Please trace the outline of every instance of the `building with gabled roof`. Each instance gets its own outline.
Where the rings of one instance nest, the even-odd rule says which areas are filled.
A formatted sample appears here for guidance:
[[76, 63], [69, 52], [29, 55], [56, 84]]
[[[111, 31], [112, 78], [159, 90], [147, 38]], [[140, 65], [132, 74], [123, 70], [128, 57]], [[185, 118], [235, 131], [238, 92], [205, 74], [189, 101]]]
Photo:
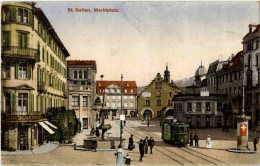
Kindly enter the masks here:
[[169, 73], [168, 68], [166, 65], [166, 69], [164, 73], [164, 78], [159, 74], [161, 73], [157, 73], [156, 77], [151, 81], [149, 85], [145, 87], [145, 89], [138, 94], [137, 99], [138, 117], [141, 119], [148, 120], [152, 119], [156, 117], [163, 117], [169, 115], [167, 114], [172, 114], [173, 108], [172, 100], [173, 96], [180, 92], [179, 88], [173, 83], [173, 81], [170, 82], [170, 71]]

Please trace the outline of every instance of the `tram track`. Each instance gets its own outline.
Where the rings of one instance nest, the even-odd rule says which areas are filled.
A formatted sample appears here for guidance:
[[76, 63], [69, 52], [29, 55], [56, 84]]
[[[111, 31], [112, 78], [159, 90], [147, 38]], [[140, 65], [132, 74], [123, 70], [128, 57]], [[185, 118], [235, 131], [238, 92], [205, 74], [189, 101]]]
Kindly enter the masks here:
[[[182, 159], [183, 160], [187, 161], [192, 164], [194, 165], [198, 165], [192, 161], [189, 160], [169, 150], [163, 147], [154, 147], [153, 149], [157, 150], [158, 151], [169, 158], [175, 161], [181, 165], [184, 165], [184, 163], [174, 158], [168, 154], [167, 154], [163, 151], [158, 148], [161, 148], [172, 154], [173, 154], [178, 157]], [[124, 131], [125, 130], [130, 134], [135, 133], [134, 137], [138, 138], [139, 139], [143, 139], [145, 137], [143, 136], [132, 129], [130, 129], [126, 127], [124, 127]], [[116, 120], [116, 124], [120, 126], [120, 125]], [[139, 137], [139, 138], [137, 136], [136, 135], [140, 136]]]
[[[186, 147], [185, 146], [183, 150], [183, 148], [179, 148], [179, 150], [180, 150], [191, 155], [203, 160], [211, 164], [216, 165], [231, 165], [225, 162], [210, 156], [197, 151]], [[143, 131], [141, 132], [145, 132], [147, 135], [152, 136], [155, 138], [157, 138], [157, 140], [161, 141], [161, 137], [152, 133], [146, 132], [148, 131]], [[204, 157], [205, 157], [209, 158], [213, 160], [214, 160], [216, 161], [211, 161], [207, 159], [203, 158]], [[131, 128], [135, 127], [140, 128], [137, 126], [129, 125], [128, 123], [128, 126], [133, 127]], [[164, 148], [165, 150], [169, 151], [168, 149]], [[220, 164], [216, 162], [224, 163], [222, 164]], [[200, 156], [198, 155], [202, 155], [203, 157]]]

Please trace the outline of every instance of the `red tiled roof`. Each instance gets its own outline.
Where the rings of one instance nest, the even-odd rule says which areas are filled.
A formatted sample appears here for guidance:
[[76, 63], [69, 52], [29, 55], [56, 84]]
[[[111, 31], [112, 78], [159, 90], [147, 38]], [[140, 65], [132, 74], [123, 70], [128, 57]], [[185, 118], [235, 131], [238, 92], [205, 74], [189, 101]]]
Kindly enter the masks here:
[[89, 65], [94, 67], [95, 69], [96, 67], [96, 62], [93, 60], [67, 60], [67, 64], [68, 66], [71, 65]]
[[241, 59], [243, 56], [243, 51], [238, 52], [231, 60], [231, 64], [230, 67], [233, 68], [234, 68], [240, 65], [241, 63]]
[[[103, 81], [97, 80], [96, 83], [96, 92], [99, 93], [103, 93], [105, 92], [105, 88], [113, 84], [115, 84], [119, 87], [121, 87], [121, 81]], [[137, 94], [137, 86], [135, 81], [123, 81], [123, 92], [126, 93], [132, 93]], [[127, 92], [124, 91], [127, 90]], [[133, 92], [130, 91], [133, 90]]]

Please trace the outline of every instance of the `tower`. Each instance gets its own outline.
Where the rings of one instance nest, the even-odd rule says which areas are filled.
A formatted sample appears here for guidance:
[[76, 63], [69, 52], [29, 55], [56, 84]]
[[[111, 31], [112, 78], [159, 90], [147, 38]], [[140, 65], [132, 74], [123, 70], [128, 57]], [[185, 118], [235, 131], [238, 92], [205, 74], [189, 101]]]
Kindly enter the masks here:
[[164, 72], [164, 80], [167, 80], [165, 81], [170, 82], [170, 71], [168, 69], [168, 64], [166, 62], [166, 70]]

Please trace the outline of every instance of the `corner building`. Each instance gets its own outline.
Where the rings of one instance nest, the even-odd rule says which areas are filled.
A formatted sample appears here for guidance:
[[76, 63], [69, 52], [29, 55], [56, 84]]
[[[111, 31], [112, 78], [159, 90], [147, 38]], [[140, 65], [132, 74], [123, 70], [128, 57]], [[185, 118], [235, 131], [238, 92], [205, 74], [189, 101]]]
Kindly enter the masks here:
[[2, 148], [22, 150], [28, 150], [45, 142], [45, 137], [48, 133], [46, 128], [50, 128], [43, 122], [47, 120], [45, 117], [46, 111], [51, 108], [66, 106], [67, 91], [66, 93], [67, 82], [66, 75], [66, 58], [70, 56], [48, 19], [40, 8], [35, 7], [35, 2], [6, 2], [2, 4], [2, 12], [1, 29], [2, 35], [1, 39], [2, 45], [1, 59], [2, 57], [1, 80], [2, 85], [1, 98], [1, 111], [2, 115], [1, 139]]

